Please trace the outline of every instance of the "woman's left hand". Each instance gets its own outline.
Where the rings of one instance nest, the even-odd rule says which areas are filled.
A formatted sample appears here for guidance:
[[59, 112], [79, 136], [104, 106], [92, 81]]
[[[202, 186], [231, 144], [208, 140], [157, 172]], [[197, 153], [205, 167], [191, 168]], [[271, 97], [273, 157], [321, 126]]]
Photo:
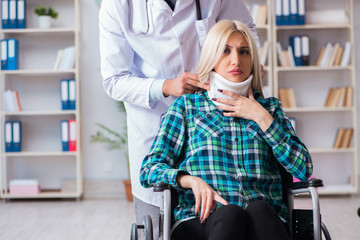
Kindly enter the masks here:
[[268, 112], [267, 110], [263, 108], [261, 104], [258, 103], [255, 99], [251, 88], [249, 88], [248, 94], [248, 98], [237, 94], [233, 92], [225, 90], [218, 90], [225, 94], [233, 99], [218, 98], [212, 100], [221, 103], [228, 105], [226, 106], [217, 106], [224, 111], [223, 115], [229, 117], [237, 117], [255, 121], [260, 127], [264, 131], [270, 126], [273, 120], [272, 116]]

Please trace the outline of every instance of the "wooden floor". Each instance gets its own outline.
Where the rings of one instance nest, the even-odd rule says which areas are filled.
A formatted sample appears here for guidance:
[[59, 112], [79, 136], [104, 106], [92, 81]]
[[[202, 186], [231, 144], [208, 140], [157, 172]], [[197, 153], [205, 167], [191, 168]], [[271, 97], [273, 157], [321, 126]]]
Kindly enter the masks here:
[[[72, 240], [120, 240], [129, 239], [129, 232], [131, 224], [134, 220], [133, 211], [133, 204], [123, 199], [87, 199], [89, 200], [75, 201], [62, 200], [54, 201], [14, 201], [0, 202], [0, 240], [63, 240], [67, 239]], [[351, 197], [321, 197], [321, 210], [323, 220], [329, 229], [333, 239], [348, 240], [355, 240], [360, 239], [360, 219], [357, 215], [357, 210], [360, 206], [360, 197], [349, 196]], [[310, 204], [308, 199], [301, 198], [296, 201], [296, 205], [302, 208]]]

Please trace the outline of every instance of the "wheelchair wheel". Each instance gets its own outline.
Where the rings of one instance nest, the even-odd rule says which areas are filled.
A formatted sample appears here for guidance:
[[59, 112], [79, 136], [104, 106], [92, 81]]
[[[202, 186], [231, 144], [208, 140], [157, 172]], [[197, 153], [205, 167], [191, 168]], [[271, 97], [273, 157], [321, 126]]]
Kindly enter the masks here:
[[326, 226], [322, 221], [321, 224], [321, 229], [324, 235], [326, 240], [331, 240], [331, 238], [328, 230]]
[[138, 240], [138, 227], [136, 223], [134, 223], [133, 225], [132, 223], [131, 234], [130, 240]]
[[150, 216], [148, 214], [144, 219], [144, 229], [145, 235], [144, 239], [147, 240], [153, 240], [153, 231], [152, 220]]

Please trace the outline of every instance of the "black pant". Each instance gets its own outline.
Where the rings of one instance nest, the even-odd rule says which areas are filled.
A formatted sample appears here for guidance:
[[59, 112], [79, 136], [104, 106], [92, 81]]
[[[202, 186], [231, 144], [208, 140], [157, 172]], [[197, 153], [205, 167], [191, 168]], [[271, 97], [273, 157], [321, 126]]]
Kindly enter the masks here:
[[287, 225], [282, 222], [270, 205], [263, 201], [256, 201], [247, 206], [246, 210], [236, 205], [229, 205], [223, 206], [213, 212], [205, 223], [201, 224], [198, 218], [192, 219], [179, 224], [175, 229], [172, 235], [172, 240], [270, 240], [274, 239], [279, 240], [289, 240], [290, 238]]

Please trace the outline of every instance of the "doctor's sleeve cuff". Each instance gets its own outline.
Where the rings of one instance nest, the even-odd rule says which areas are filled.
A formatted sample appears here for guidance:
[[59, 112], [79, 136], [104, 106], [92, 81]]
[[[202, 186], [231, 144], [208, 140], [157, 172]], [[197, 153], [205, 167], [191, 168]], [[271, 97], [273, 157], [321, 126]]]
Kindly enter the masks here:
[[162, 87], [166, 79], [157, 79], [153, 81], [150, 87], [149, 99], [150, 103], [156, 102], [160, 101], [165, 98], [162, 91]]

